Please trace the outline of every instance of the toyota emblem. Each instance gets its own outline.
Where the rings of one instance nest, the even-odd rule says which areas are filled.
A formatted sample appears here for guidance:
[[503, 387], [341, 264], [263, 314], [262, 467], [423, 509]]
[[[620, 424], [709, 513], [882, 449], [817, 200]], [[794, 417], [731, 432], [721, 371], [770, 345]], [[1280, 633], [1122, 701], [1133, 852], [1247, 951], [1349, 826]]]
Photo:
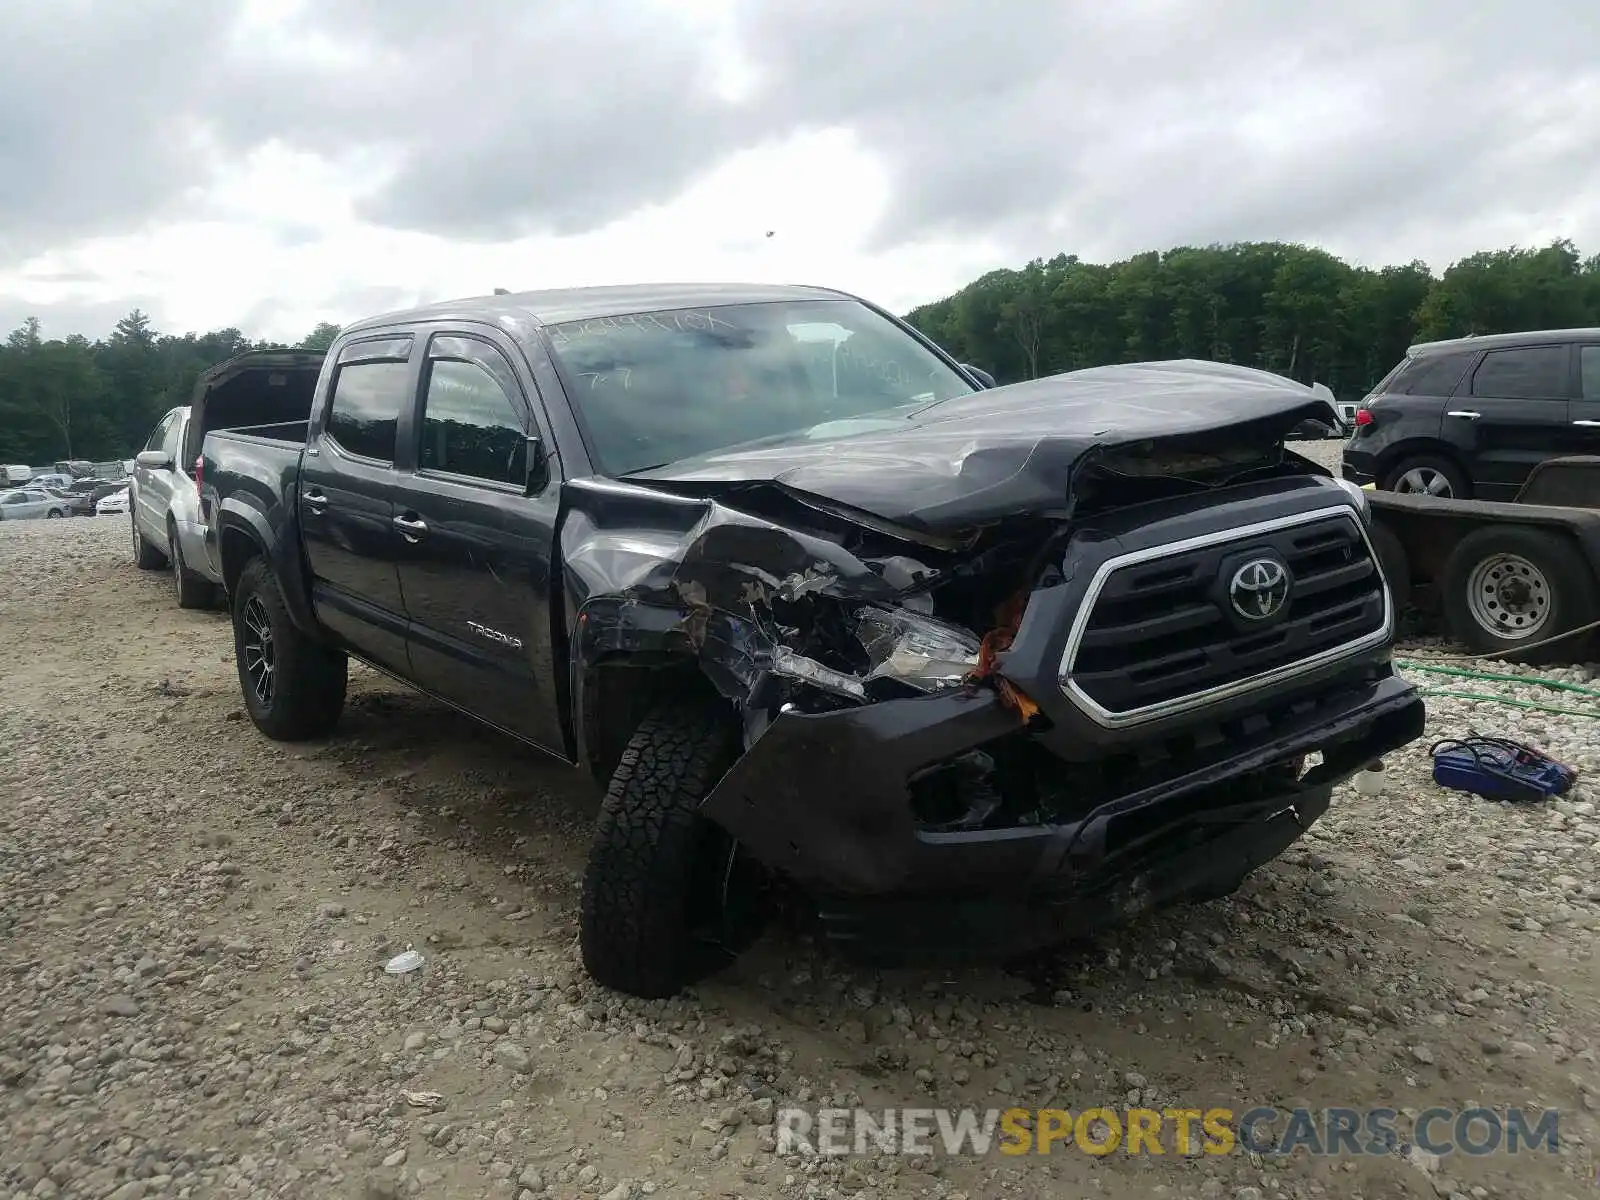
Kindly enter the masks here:
[[1289, 575], [1283, 563], [1273, 558], [1258, 558], [1246, 562], [1233, 573], [1228, 586], [1229, 599], [1234, 610], [1240, 617], [1252, 621], [1266, 620], [1278, 614], [1287, 601], [1289, 589]]

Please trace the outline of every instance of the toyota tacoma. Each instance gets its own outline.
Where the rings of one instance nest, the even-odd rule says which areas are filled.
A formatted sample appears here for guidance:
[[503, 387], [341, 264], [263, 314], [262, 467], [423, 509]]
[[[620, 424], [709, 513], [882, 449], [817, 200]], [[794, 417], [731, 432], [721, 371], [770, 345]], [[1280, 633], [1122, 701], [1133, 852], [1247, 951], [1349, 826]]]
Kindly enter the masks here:
[[376, 317], [348, 327], [323, 357], [253, 376], [215, 413], [199, 401], [191, 422], [209, 554], [229, 596], [243, 701], [257, 729], [276, 740], [327, 737], [338, 723], [352, 657], [592, 774], [605, 791], [581, 892], [581, 953], [599, 982], [640, 996], [668, 996], [740, 952], [778, 901], [798, 897], [842, 949], [880, 964], [1026, 954], [1178, 901], [1221, 897], [1296, 840], [1328, 807], [1333, 786], [1422, 732], [1423, 702], [1390, 666], [1394, 610], [1369, 534], [1364, 493], [1286, 448], [1284, 435], [1306, 420], [1335, 421], [1326, 393], [1265, 372], [1192, 360], [1099, 367], [1001, 387], [875, 305], [826, 288], [743, 285], [651, 285], [501, 294]]

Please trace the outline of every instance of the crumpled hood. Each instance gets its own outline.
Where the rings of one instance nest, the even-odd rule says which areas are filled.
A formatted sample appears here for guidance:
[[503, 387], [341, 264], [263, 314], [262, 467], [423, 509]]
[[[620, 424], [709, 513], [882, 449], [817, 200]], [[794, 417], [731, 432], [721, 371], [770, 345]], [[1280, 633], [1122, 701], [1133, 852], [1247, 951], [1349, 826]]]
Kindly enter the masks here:
[[1021, 513], [1048, 515], [1065, 510], [1072, 470], [1088, 451], [1252, 426], [1276, 441], [1303, 420], [1338, 421], [1329, 391], [1255, 369], [1195, 360], [1177, 360], [1091, 368], [975, 393], [879, 422], [838, 422], [812, 431], [809, 437], [780, 445], [713, 453], [628, 477], [646, 483], [704, 485], [773, 482], [913, 527], [950, 529]]

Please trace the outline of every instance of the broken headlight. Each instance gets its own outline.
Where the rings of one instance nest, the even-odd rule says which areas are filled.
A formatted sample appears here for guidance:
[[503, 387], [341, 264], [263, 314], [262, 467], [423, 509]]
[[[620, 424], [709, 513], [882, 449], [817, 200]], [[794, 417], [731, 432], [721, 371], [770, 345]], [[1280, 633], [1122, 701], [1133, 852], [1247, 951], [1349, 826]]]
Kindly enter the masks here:
[[885, 678], [896, 680], [923, 692], [930, 692], [958, 686], [978, 666], [980, 643], [969, 631], [905, 609], [864, 607], [857, 614], [856, 636], [872, 665], [863, 678], [869, 680]]

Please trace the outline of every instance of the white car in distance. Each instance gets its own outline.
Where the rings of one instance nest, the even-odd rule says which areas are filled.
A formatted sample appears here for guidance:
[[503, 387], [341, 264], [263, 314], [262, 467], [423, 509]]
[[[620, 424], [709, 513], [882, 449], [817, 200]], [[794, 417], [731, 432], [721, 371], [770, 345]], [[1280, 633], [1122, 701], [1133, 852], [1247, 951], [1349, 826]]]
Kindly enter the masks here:
[[97, 516], [110, 515], [127, 515], [130, 510], [130, 491], [125, 487], [101, 498], [95, 505], [95, 512]]

